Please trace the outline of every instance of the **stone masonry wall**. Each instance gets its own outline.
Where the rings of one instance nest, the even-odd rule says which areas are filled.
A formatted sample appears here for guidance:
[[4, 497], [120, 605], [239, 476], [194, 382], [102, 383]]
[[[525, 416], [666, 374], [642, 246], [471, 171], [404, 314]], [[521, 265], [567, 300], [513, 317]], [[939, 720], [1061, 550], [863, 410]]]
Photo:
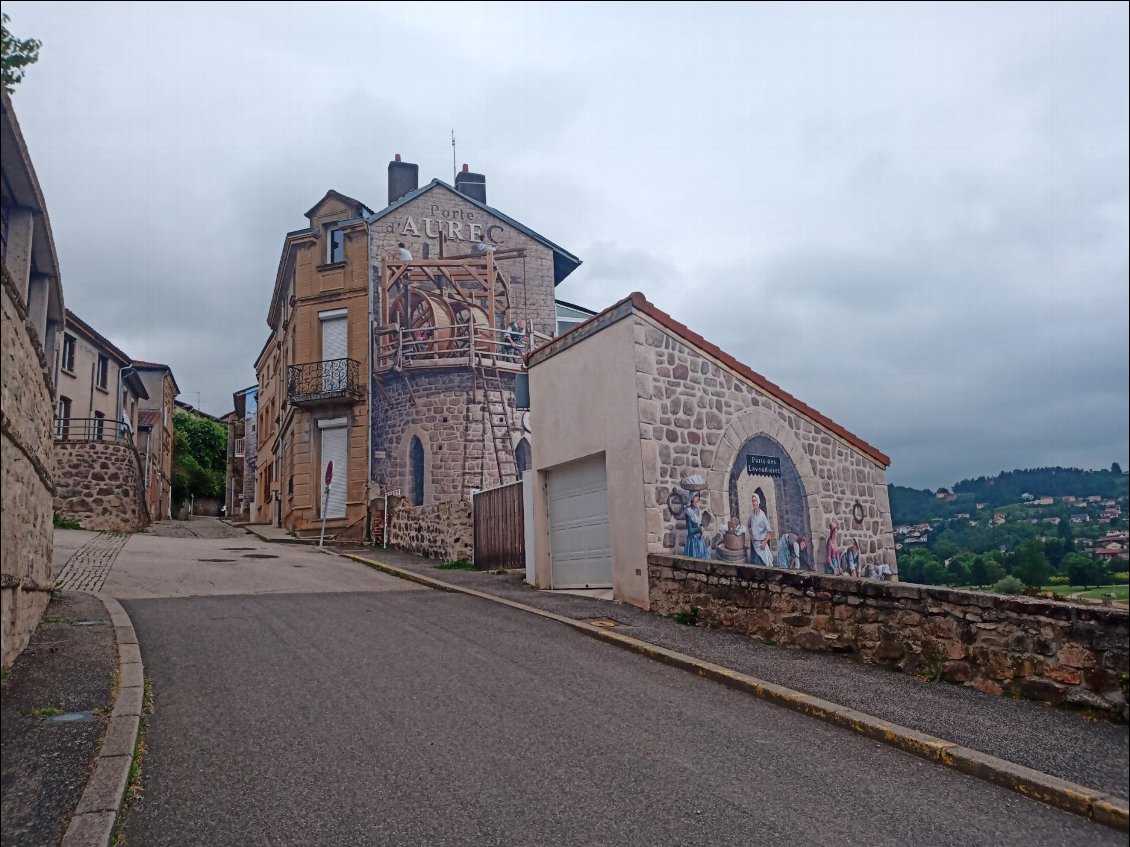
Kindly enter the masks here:
[[[649, 553], [681, 553], [686, 535], [683, 522], [672, 510], [672, 495], [687, 497], [680, 490], [680, 480], [697, 473], [705, 480], [701, 507], [711, 515], [713, 532], [733, 514], [747, 518], [749, 503], [731, 503], [731, 470], [752, 438], [769, 446], [764, 452], [776, 454], [797, 469], [791, 481], [785, 473], [777, 500], [794, 503], [792, 516], [783, 531], [811, 533], [808, 561], [822, 571], [830, 521], [838, 523], [841, 550], [850, 539], [859, 541], [863, 565], [886, 563], [894, 573], [897, 568], [885, 468], [834, 433], [774, 397], [738, 373], [722, 365], [662, 327], [639, 315], [634, 318], [637, 385], [643, 458], [648, 547]], [[774, 540], [779, 539], [778, 515], [770, 514]]]
[[[382, 401], [373, 403], [372, 439], [374, 444], [373, 477], [380, 492], [399, 488], [411, 501], [411, 480], [409, 476], [409, 452], [412, 436], [419, 437], [425, 451], [425, 505], [445, 500], [470, 498], [469, 488], [485, 489], [499, 484], [498, 462], [489, 429], [483, 415], [483, 389], [479, 385], [472, 401], [471, 372], [466, 368], [449, 370], [412, 370], [406, 374], [386, 374], [381, 377], [384, 393], [374, 392]], [[501, 379], [506, 398], [511, 432], [510, 463], [505, 469], [513, 469], [513, 452], [522, 437], [530, 438], [521, 428], [522, 413], [514, 409], [514, 374], [503, 372]], [[411, 392], [405, 385], [406, 378], [411, 384]]]
[[467, 501], [449, 501], [421, 507], [415, 507], [403, 502], [389, 516], [389, 545], [398, 549], [443, 561], [449, 561], [462, 558], [470, 560], [473, 556], [473, 528], [471, 503]]
[[1130, 668], [1130, 618], [1126, 610], [977, 592], [822, 575], [669, 556], [648, 555], [650, 608], [661, 615], [697, 606], [701, 623], [735, 630], [782, 645], [848, 654], [870, 662], [887, 664], [909, 674], [930, 676], [995, 694], [1007, 693], [1045, 702], [1090, 707], [1127, 717], [1126, 675]]
[[53, 584], [51, 569], [53, 528], [51, 471], [53, 402], [46, 374], [42, 347], [38, 345], [23, 303], [5, 268], [3, 272], [2, 303], [2, 388], [0, 392], [0, 498], [2, 513], [0, 520], [0, 549], [3, 553], [0, 574], [0, 664], [8, 667], [27, 643], [49, 601]]
[[150, 521], [145, 504], [143, 482], [138, 454], [132, 445], [95, 441], [71, 442], [56, 442], [54, 479], [56, 487], [54, 506], [59, 515], [77, 520], [84, 529], [128, 533], [136, 532]]
[[[505, 221], [488, 214], [461, 195], [439, 185], [378, 220], [372, 224], [370, 261], [373, 278], [379, 280], [383, 260], [389, 250], [403, 241], [416, 258], [424, 258], [424, 244], [428, 245], [429, 259], [439, 258], [439, 233], [443, 233], [446, 240], [445, 249], [447, 255], [470, 255], [472, 224], [476, 232], [493, 236], [499, 250], [525, 249], [526, 257], [499, 259], [499, 266], [511, 281], [511, 307], [513, 316], [526, 318], [530, 328], [547, 335], [556, 335], [556, 314], [552, 250], [521, 232]], [[374, 314], [380, 314], [375, 299]]]

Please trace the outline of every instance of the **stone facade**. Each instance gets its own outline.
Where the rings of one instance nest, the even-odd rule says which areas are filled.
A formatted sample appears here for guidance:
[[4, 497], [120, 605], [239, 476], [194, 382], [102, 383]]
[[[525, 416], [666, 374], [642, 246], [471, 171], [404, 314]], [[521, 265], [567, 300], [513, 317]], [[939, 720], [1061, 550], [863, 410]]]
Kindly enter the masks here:
[[1126, 674], [1130, 669], [1130, 619], [1126, 610], [977, 592], [822, 575], [669, 556], [648, 555], [650, 608], [661, 615], [697, 607], [701, 624], [729, 628], [783, 645], [847, 654], [869, 662], [887, 664], [906, 673], [944, 679], [988, 692], [1097, 709], [1127, 718]]
[[[408, 552], [443, 561], [473, 558], [473, 534], [472, 507], [469, 501], [454, 500], [421, 507], [413, 507], [402, 500], [389, 516], [389, 546]], [[378, 515], [374, 520], [383, 519], [383, 515]]]
[[1, 487], [3, 519], [0, 523], [0, 548], [3, 552], [0, 617], [1, 640], [0, 661], [7, 668], [26, 644], [51, 596], [52, 506], [53, 485], [49, 470], [52, 460], [52, 399], [43, 353], [5, 267], [2, 295], [2, 393], [0, 403], [0, 427], [2, 475]]
[[[760, 484], [772, 506], [768, 511], [774, 541], [787, 531], [812, 538], [806, 564], [822, 571], [830, 523], [837, 523], [842, 550], [849, 540], [858, 540], [864, 566], [884, 563], [896, 572], [896, 558], [884, 465], [816, 417], [693, 345], [656, 321], [639, 314], [635, 319], [635, 361], [646, 498], [648, 552], [681, 552], [686, 538], [685, 524], [678, 513], [688, 497], [680, 483], [695, 474], [703, 478], [702, 507], [712, 520], [706, 530], [716, 532], [730, 518], [746, 519], [749, 509], [749, 495], [738, 491]], [[758, 478], [758, 483], [750, 482], [744, 466], [747, 453], [780, 459], [781, 479]]]
[[149, 514], [146, 506], [141, 459], [132, 444], [91, 441], [56, 442], [53, 473], [56, 489], [54, 508], [60, 516], [77, 520], [84, 529], [125, 533], [134, 533], [149, 523]]
[[440, 235], [443, 235], [445, 256], [470, 255], [473, 242], [472, 232], [484, 234], [500, 250], [520, 249], [526, 252], [524, 257], [497, 259], [498, 265], [510, 279], [512, 316], [527, 319], [528, 328], [548, 336], [556, 335], [556, 309], [554, 295], [554, 253], [549, 247], [513, 226], [511, 222], [488, 213], [461, 194], [438, 181], [411, 200], [390, 210], [370, 224], [370, 264], [373, 274], [373, 314], [379, 314], [380, 275], [384, 259], [400, 242], [405, 243], [415, 258], [440, 259]]
[[[382, 402], [373, 404], [372, 436], [374, 445], [373, 478], [381, 491], [400, 489], [410, 503], [415, 495], [410, 452], [413, 437], [419, 438], [424, 450], [424, 490], [421, 498], [424, 505], [451, 499], [470, 499], [471, 488], [480, 490], [516, 480], [500, 478], [499, 464], [486, 412], [482, 385], [473, 390], [470, 368], [452, 369], [419, 370], [382, 376]], [[499, 372], [507, 406], [511, 460], [522, 438], [530, 437], [522, 428], [522, 413], [514, 408], [514, 372]], [[513, 467], [504, 461], [503, 473]]]

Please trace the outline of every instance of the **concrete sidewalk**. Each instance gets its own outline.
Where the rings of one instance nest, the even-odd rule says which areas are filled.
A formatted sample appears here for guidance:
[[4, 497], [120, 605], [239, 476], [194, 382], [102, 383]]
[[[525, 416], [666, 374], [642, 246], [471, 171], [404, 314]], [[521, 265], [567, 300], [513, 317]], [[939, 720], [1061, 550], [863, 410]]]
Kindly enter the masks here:
[[767, 645], [735, 632], [688, 627], [629, 605], [559, 592], [539, 591], [525, 585], [519, 572], [502, 575], [470, 571], [437, 569], [438, 562], [391, 550], [376, 549], [370, 552], [347, 552], [424, 576], [490, 594], [581, 621], [611, 620], [616, 632], [845, 706], [1036, 770], [1126, 799], [1130, 794], [1130, 735], [1126, 726], [1088, 719], [1082, 714], [1029, 701], [1008, 699], [941, 682], [924, 681], [843, 657]]
[[[114, 672], [117, 661], [114, 630], [105, 608], [95, 595], [66, 591], [61, 599], [52, 601], [27, 647], [14, 662], [3, 683], [2, 728], [3, 763], [0, 784], [0, 825], [5, 846], [58, 844], [81, 797], [110, 720]], [[82, 720], [55, 722], [56, 713], [87, 713]]]

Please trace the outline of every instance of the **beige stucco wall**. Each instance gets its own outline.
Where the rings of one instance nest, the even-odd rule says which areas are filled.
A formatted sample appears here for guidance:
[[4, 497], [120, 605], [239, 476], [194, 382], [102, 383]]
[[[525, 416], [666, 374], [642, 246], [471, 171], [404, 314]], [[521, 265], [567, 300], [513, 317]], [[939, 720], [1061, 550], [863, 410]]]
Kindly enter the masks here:
[[[115, 358], [72, 327], [67, 327], [64, 334], [75, 339], [74, 369], [70, 370], [63, 369], [61, 354], [57, 374], [57, 395], [71, 399], [71, 418], [94, 418], [98, 412], [109, 422], [115, 421], [119, 416], [117, 393], [119, 386], [119, 377], [122, 366]], [[130, 421], [133, 433], [137, 432], [137, 419], [138, 399], [128, 388], [123, 390], [125, 409]], [[108, 360], [106, 388], [98, 387], [96, 380], [96, 370], [99, 354], [106, 355]]]
[[558, 466], [604, 452], [607, 476], [614, 598], [645, 608], [649, 607], [646, 556], [647, 543], [641, 447], [633, 354], [634, 334], [632, 321], [625, 318], [530, 369], [532, 427], [539, 435], [533, 442], [534, 487], [533, 492], [535, 577], [538, 588], [551, 587], [547, 486], [548, 472]]

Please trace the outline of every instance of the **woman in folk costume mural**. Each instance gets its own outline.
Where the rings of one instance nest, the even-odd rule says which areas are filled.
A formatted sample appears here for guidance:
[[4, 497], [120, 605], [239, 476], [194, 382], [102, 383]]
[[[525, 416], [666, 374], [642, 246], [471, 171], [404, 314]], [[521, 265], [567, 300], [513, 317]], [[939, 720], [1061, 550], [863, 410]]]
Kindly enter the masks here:
[[773, 552], [771, 544], [771, 526], [764, 510], [757, 492], [752, 495], [751, 506], [751, 513], [747, 523], [750, 539], [750, 564], [768, 567], [773, 567]]
[[837, 575], [842, 574], [840, 562], [840, 553], [838, 543], [838, 526], [834, 521], [829, 523], [829, 535], [827, 543], [827, 548], [825, 568], [825, 573]]
[[702, 523], [701, 497], [697, 492], [692, 495], [690, 502], [684, 509], [684, 517], [686, 522], [687, 536], [684, 547], [683, 556], [704, 559], [708, 558], [707, 545], [704, 537]]

